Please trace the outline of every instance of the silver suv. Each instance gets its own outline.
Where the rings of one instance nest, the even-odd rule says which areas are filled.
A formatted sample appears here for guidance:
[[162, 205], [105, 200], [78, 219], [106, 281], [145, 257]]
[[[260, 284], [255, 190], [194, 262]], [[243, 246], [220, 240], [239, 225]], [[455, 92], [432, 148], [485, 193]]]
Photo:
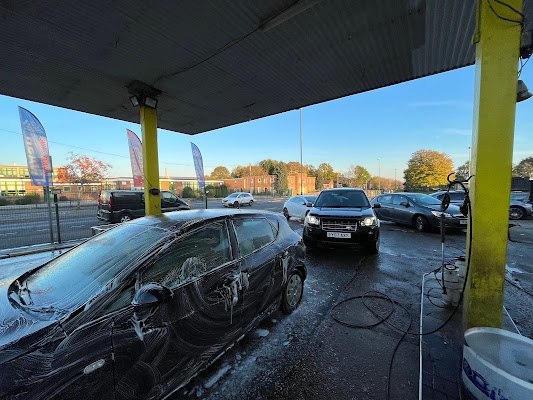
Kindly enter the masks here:
[[233, 206], [234, 207], [239, 207], [242, 205], [247, 205], [252, 206], [254, 202], [254, 198], [250, 193], [244, 192], [235, 192], [226, 197], [222, 201], [222, 205], [225, 207]]

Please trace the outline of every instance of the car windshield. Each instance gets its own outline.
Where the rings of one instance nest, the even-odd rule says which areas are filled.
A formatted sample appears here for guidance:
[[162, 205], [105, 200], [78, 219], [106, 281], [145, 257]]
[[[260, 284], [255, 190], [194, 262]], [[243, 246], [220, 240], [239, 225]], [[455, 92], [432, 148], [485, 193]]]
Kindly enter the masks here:
[[414, 202], [420, 205], [427, 206], [436, 205], [440, 205], [441, 201], [438, 199], [434, 197], [428, 195], [422, 194], [410, 194], [406, 196]]
[[230, 195], [229, 194], [228, 198], [234, 198], [238, 196], [240, 194], [238, 193], [234, 193]]
[[304, 196], [304, 197], [307, 202], [314, 203], [316, 201], [317, 197], [318, 196]]
[[47, 264], [30, 275], [21, 285], [28, 290], [31, 300], [30, 304], [32, 309], [54, 310], [72, 310], [84, 304], [96, 294], [112, 279], [145, 252], [171, 233], [162, 229], [139, 224], [129, 223], [111, 229], [82, 244]]
[[351, 191], [345, 190], [339, 191], [329, 190], [321, 193], [314, 204], [315, 207], [347, 208], [366, 208], [370, 207], [367, 197], [363, 191]]

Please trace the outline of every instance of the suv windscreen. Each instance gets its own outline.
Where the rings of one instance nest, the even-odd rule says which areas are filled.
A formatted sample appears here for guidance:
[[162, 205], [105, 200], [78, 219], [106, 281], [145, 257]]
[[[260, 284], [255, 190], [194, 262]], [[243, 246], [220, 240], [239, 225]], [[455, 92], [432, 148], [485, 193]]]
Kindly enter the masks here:
[[370, 206], [368, 199], [363, 191], [356, 190], [352, 191], [344, 190], [329, 190], [321, 193], [318, 197], [314, 205], [316, 207], [345, 208], [369, 208]]

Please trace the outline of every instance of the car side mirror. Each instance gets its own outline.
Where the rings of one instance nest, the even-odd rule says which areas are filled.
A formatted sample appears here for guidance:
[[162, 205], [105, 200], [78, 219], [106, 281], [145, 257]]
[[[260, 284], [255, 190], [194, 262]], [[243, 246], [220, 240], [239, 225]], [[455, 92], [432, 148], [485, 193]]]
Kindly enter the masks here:
[[381, 204], [380, 203], [376, 203], [371, 207], [375, 209], [377, 208], [381, 208]]
[[407, 202], [401, 202], [400, 205], [405, 207], [409, 207], [411, 205]]
[[307, 202], [306, 205], [308, 207], [313, 207], [313, 203], [309, 202]]
[[168, 288], [159, 284], [155, 283], [149, 283], [142, 286], [137, 290], [131, 303], [135, 308], [141, 308], [144, 306], [149, 306], [154, 307], [160, 304], [166, 303], [171, 300], [173, 296], [172, 291]]

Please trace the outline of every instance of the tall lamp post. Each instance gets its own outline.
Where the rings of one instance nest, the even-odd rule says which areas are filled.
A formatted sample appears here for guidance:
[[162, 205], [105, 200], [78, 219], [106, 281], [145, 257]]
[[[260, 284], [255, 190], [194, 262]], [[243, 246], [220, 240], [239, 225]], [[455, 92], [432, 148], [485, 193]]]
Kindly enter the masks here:
[[380, 180], [380, 158], [376, 159], [378, 160], [378, 191], [381, 191]]
[[300, 113], [300, 162], [300, 195], [303, 195], [303, 178], [302, 180], [303, 174], [303, 148], [302, 141], [303, 143], [302, 136], [302, 110], [301, 108], [299, 109]]

